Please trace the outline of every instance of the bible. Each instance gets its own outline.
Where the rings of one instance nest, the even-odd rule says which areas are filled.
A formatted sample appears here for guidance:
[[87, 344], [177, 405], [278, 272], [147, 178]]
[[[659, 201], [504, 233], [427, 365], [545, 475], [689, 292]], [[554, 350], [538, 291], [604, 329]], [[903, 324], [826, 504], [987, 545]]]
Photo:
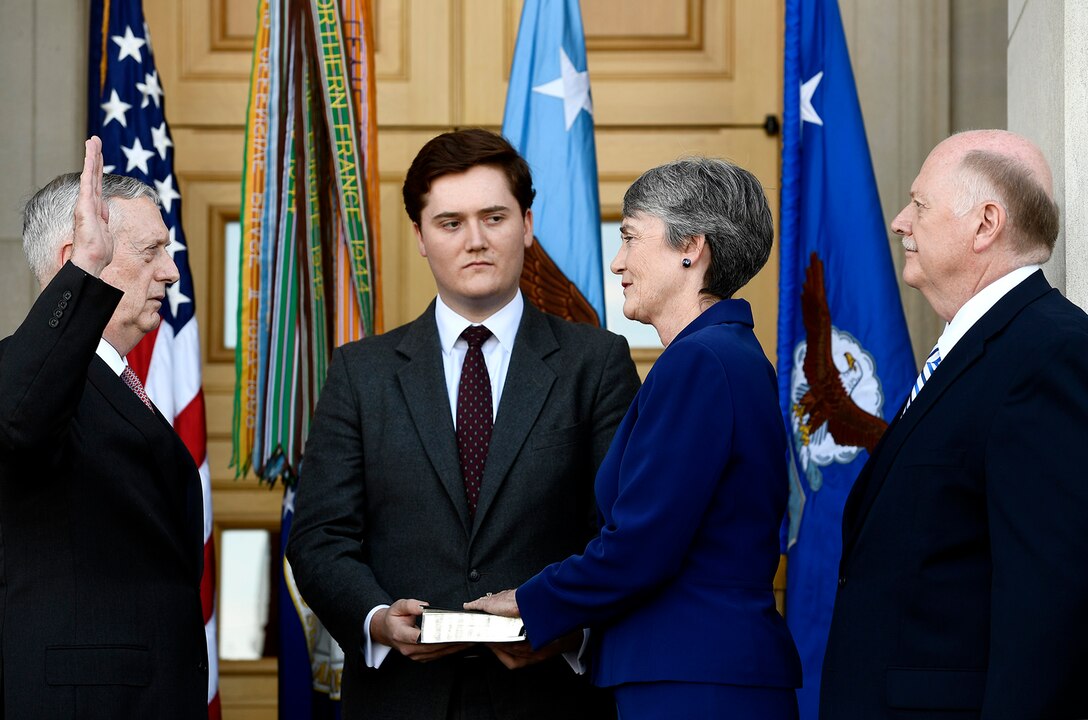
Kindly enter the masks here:
[[520, 618], [510, 618], [479, 612], [459, 610], [446, 610], [428, 607], [423, 607], [420, 623], [421, 634], [418, 642], [422, 644], [460, 642], [515, 642], [525, 640], [524, 624]]

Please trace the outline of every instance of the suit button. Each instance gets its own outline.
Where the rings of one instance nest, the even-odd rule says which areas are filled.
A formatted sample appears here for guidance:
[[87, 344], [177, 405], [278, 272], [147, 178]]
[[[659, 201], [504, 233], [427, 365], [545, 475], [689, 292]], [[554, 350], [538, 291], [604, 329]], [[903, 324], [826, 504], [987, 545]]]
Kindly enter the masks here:
[[55, 328], [59, 325], [59, 321], [55, 318], [50, 318], [48, 322], [48, 325], [53, 328]]
[[54, 317], [58, 319], [62, 317], [63, 315], [63, 310], [59, 309], [56, 309], [53, 314]]
[[67, 301], [63, 300], [58, 303], [58, 308], [62, 309], [60, 310], [66, 309], [68, 305]]
[[840, 588], [845, 586], [846, 582], [846, 578], [843, 574], [843, 576], [839, 576], [838, 581], [838, 585]]
[[62, 294], [62, 298], [65, 300], [70, 300], [72, 296], [72, 292], [65, 290]]
[[478, 582], [481, 576], [478, 570], [474, 568], [469, 572], [468, 579], [472, 582]]

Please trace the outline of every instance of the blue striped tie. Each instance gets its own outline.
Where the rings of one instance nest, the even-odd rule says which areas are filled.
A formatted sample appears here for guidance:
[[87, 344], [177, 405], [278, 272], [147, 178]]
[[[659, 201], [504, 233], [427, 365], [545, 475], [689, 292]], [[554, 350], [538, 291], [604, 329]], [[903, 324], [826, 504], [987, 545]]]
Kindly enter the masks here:
[[903, 413], [904, 414], [942, 360], [939, 351], [939, 347], [935, 345], [922, 368], [913, 387], [909, 398], [904, 408]]

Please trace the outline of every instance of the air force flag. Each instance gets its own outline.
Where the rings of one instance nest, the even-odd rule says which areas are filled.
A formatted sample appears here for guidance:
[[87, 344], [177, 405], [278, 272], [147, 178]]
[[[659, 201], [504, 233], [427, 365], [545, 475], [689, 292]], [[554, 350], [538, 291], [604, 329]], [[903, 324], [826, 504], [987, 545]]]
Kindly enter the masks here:
[[791, 436], [791, 485], [787, 598], [787, 618], [803, 662], [804, 686], [798, 695], [802, 720], [816, 720], [822, 663], [836, 590], [843, 507], [856, 476], [909, 389], [916, 374], [852, 72], [836, 0], [787, 0], [785, 54], [778, 369], [781, 409]]

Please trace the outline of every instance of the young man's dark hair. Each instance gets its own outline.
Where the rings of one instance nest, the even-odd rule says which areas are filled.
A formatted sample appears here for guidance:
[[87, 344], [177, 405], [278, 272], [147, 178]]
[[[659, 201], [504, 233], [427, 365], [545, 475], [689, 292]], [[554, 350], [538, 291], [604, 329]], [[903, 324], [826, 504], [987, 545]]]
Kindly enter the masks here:
[[408, 170], [402, 190], [406, 212], [413, 223], [419, 224], [426, 197], [435, 179], [446, 175], [462, 173], [481, 165], [493, 166], [501, 170], [506, 177], [512, 194], [519, 204], [522, 213], [530, 209], [535, 195], [529, 166], [510, 143], [500, 135], [483, 129], [467, 129], [444, 133], [428, 141], [420, 150]]

